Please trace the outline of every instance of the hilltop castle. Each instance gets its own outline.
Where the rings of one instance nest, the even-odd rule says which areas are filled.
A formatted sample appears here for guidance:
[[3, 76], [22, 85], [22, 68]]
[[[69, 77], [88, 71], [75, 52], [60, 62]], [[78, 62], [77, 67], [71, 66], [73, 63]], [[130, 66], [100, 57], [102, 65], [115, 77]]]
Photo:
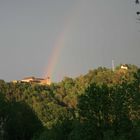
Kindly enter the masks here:
[[44, 78], [46, 79], [42, 78], [38, 78], [31, 76], [33, 77], [26, 77], [21, 80], [18, 81], [16, 80], [12, 82], [17, 83], [17, 82], [24, 83], [35, 83], [43, 85], [50, 85], [51, 83], [51, 81], [50, 77]]

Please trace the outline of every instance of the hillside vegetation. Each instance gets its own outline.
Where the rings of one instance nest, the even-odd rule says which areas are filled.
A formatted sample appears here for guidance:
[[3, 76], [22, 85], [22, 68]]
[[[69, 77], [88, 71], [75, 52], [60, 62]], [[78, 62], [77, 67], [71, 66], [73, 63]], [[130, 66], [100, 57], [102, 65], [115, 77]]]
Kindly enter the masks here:
[[53, 83], [49, 86], [27, 83], [7, 83], [0, 79], [0, 140], [82, 140], [140, 140], [140, 70], [137, 66], [133, 65], [128, 65], [128, 69], [121, 69], [119, 65], [113, 72], [111, 69], [99, 67], [98, 69], [91, 70], [86, 74], [80, 76], [76, 78], [65, 77], [61, 82], [57, 83]]

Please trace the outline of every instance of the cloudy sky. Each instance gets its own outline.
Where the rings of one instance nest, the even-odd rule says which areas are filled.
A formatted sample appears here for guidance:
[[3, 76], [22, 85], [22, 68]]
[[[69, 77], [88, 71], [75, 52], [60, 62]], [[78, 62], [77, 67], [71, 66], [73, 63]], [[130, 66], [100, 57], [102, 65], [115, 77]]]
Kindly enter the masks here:
[[8, 81], [16, 79], [22, 79], [23, 77], [30, 76], [43, 77], [47, 75], [48, 68], [51, 72], [51, 77], [53, 81], [59, 81], [65, 76], [70, 76], [74, 77], [88, 72], [88, 70], [96, 68], [100, 66], [110, 67], [113, 59], [116, 66], [121, 63], [128, 63], [140, 66], [140, 24], [136, 20], [136, 11], [139, 7], [134, 4], [134, 0], [0, 0], [0, 78]]

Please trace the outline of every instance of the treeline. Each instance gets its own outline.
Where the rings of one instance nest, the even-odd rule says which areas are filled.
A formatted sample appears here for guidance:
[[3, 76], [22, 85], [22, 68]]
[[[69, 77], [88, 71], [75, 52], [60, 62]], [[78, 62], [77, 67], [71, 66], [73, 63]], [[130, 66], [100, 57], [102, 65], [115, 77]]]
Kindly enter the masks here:
[[36, 84], [24, 83], [7, 83], [2, 80], [0, 82], [0, 140], [81, 140], [79, 139], [86, 140], [140, 140], [140, 70], [137, 66], [131, 65], [127, 65], [128, 69], [121, 69], [119, 65], [114, 72], [110, 69], [99, 67], [98, 69], [90, 70], [86, 75], [82, 75], [76, 78], [72, 78], [66, 77], [59, 83], [53, 83], [49, 86], [44, 86]]

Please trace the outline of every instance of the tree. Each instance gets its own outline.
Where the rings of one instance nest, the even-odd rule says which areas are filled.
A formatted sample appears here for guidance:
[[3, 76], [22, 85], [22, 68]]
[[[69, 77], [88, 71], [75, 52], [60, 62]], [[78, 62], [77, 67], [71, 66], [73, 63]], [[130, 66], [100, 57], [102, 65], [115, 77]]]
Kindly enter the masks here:
[[85, 139], [86, 140], [93, 140], [91, 139], [100, 140], [107, 140], [105, 139], [114, 140], [132, 140], [134, 136], [140, 137], [139, 136], [137, 130], [136, 132], [136, 127], [139, 131], [139, 104], [136, 100], [137, 94], [140, 94], [138, 86], [134, 81], [134, 83], [130, 83], [126, 81], [126, 82], [119, 85], [114, 85], [113, 87], [109, 87], [106, 85], [99, 86], [95, 84], [91, 84], [87, 89], [83, 95], [79, 97], [79, 101], [78, 105], [80, 120], [80, 127], [78, 131], [74, 131], [77, 132], [82, 133], [81, 138]]
[[5, 129], [6, 133], [7, 133], [6, 140], [30, 140], [33, 136], [34, 135], [42, 129], [42, 125], [40, 121], [37, 117], [33, 111], [28, 105], [23, 102], [11, 102], [10, 104], [9, 102], [8, 117], [8, 118]]

